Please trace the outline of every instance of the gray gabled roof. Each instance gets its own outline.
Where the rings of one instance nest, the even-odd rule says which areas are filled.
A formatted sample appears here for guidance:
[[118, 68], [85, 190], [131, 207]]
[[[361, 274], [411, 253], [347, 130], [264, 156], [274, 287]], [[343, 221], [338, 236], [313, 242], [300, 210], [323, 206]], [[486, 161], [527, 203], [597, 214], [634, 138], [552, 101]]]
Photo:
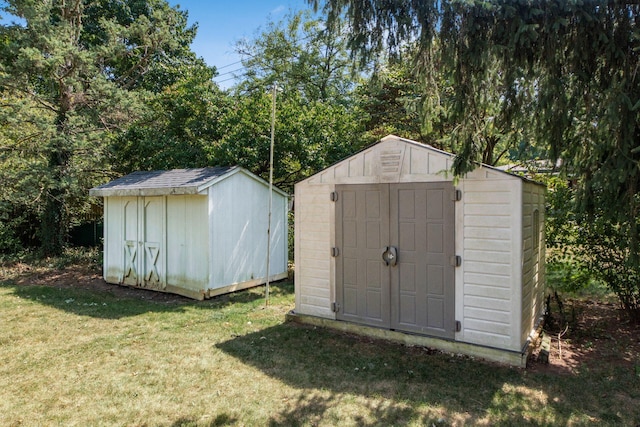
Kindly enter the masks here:
[[132, 173], [100, 186], [90, 189], [89, 194], [93, 196], [140, 196], [197, 194], [212, 184], [212, 182], [240, 168], [235, 166], [232, 167], [213, 167], [190, 169], [182, 169], [151, 171], [140, 171]]

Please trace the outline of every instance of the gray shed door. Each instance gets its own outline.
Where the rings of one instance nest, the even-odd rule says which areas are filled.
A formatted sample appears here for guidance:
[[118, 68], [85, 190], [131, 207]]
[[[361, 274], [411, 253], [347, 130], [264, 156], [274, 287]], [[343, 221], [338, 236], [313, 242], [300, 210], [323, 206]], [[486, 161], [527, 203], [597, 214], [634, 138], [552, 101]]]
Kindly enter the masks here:
[[336, 229], [339, 254], [337, 265], [337, 301], [339, 308], [337, 315], [339, 319], [386, 328], [390, 327], [390, 308], [389, 304], [390, 280], [389, 270], [381, 258], [383, 249], [389, 243], [389, 185], [347, 185], [337, 186], [338, 199], [336, 205]]
[[454, 308], [454, 268], [451, 263], [454, 252], [454, 218], [453, 185], [449, 182], [428, 183], [344, 185], [335, 186], [339, 197], [336, 203], [336, 240], [339, 252], [337, 260], [336, 285], [337, 318], [373, 326], [453, 339], [455, 329]]

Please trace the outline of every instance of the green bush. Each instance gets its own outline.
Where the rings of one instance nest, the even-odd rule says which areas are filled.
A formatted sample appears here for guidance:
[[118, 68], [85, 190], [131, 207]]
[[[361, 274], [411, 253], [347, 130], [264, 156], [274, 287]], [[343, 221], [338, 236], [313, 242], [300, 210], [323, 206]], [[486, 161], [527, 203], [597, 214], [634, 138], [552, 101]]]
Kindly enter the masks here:
[[547, 284], [555, 291], [575, 293], [587, 286], [591, 281], [593, 276], [586, 263], [581, 257], [578, 248], [579, 229], [573, 209], [573, 201], [574, 195], [566, 180], [558, 177], [546, 177], [546, 182], [548, 190], [546, 198], [546, 214], [545, 229], [547, 246], [546, 269]]
[[568, 181], [559, 177], [546, 178], [548, 189], [546, 201], [547, 216], [546, 221], [547, 256], [546, 272], [548, 285], [555, 291], [584, 294], [593, 293], [603, 296], [603, 284], [615, 293], [622, 307], [627, 313], [631, 321], [640, 322], [640, 256], [638, 252], [638, 243], [635, 238], [640, 227], [640, 219], [627, 220], [623, 218], [613, 218], [605, 212], [604, 202], [586, 208], [578, 206], [576, 191], [570, 186]]

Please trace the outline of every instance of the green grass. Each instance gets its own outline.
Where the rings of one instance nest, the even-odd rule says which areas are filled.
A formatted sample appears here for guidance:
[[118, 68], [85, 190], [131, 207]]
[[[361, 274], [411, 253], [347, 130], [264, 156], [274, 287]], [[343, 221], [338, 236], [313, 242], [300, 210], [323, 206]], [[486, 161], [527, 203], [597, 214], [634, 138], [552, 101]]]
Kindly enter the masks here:
[[234, 425], [284, 426], [339, 425], [344, 426], [433, 425], [637, 425], [640, 421], [640, 378], [636, 372], [640, 359], [629, 369], [617, 364], [588, 365], [569, 375], [533, 372], [494, 365], [462, 357], [351, 336], [328, 330], [284, 322], [284, 315], [295, 305], [291, 282], [272, 285], [271, 306], [265, 307], [262, 287], [201, 302], [178, 298], [165, 300], [143, 299], [144, 291], [123, 297], [121, 293], [81, 287], [54, 287], [46, 284], [20, 285], [7, 275], [0, 285], [0, 426], [24, 426], [211, 426]]

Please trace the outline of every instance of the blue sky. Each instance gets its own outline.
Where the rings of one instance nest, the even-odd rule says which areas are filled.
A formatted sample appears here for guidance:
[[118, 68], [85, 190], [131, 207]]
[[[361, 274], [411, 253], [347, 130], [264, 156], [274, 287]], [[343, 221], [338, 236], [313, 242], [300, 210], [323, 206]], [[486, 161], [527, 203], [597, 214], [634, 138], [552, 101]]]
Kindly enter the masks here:
[[192, 49], [196, 54], [204, 59], [208, 65], [217, 67], [221, 75], [215, 79], [224, 88], [228, 87], [234, 82], [229, 80], [232, 75], [224, 74], [239, 68], [241, 64], [230, 65], [241, 59], [234, 51], [235, 42], [244, 38], [252, 39], [260, 29], [265, 29], [269, 21], [279, 22], [291, 11], [296, 11], [308, 9], [308, 3], [304, 0], [179, 0], [168, 0], [172, 6], [179, 5], [181, 10], [188, 10], [189, 24], [198, 23], [197, 35], [192, 45]]

